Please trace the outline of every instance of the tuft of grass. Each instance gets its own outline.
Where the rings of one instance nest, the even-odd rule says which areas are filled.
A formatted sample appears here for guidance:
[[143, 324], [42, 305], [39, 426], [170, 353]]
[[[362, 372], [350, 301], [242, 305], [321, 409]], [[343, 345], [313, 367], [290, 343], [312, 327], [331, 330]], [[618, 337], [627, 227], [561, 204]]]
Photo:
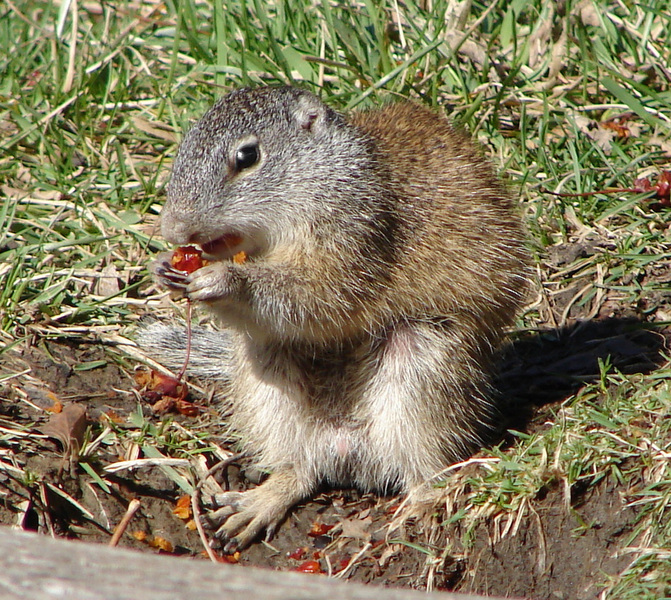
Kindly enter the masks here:
[[[520, 320], [520, 329], [539, 329], [574, 324], [578, 319], [630, 314], [663, 332], [671, 319], [669, 209], [656, 210], [645, 195], [625, 193], [567, 197], [549, 195], [545, 190], [576, 194], [632, 185], [637, 177], [653, 178], [671, 162], [671, 21], [668, 1], [597, 1], [556, 3], [533, 0], [473, 1], [467, 13], [459, 9], [470, 4], [439, 0], [428, 3], [365, 0], [361, 2], [232, 0], [224, 3], [125, 0], [113, 3], [68, 2], [52, 3], [12, 0], [0, 7], [0, 301], [1, 359], [24, 339], [64, 338], [112, 341], [130, 333], [141, 314], [164, 310], [164, 302], [148, 282], [146, 267], [152, 254], [165, 248], [154, 229], [170, 167], [181, 134], [217, 96], [238, 85], [295, 84], [313, 90], [338, 109], [364, 108], [398, 98], [411, 98], [445, 110], [458, 125], [472, 131], [517, 192], [538, 263], [538, 296]], [[649, 375], [625, 375], [604, 366], [600, 381], [585, 386], [546, 416], [547, 426], [533, 434], [517, 432], [517, 441], [460, 486], [463, 495], [451, 520], [465, 519], [466, 540], [478, 520], [495, 515], [510, 531], [547, 485], [564, 485], [569, 506], [571, 489], [612, 478], [628, 490], [626, 501], [639, 516], [627, 548], [633, 562], [624, 572], [603, 583], [605, 598], [654, 598], [671, 585], [667, 551], [671, 544], [669, 505], [671, 501], [669, 365]], [[142, 443], [173, 456], [183, 453], [180, 443], [154, 431]], [[548, 260], [550, 250], [587, 243], [588, 250], [561, 264]], [[120, 445], [124, 445], [122, 432], [111, 430]], [[618, 117], [624, 129], [608, 128]]]

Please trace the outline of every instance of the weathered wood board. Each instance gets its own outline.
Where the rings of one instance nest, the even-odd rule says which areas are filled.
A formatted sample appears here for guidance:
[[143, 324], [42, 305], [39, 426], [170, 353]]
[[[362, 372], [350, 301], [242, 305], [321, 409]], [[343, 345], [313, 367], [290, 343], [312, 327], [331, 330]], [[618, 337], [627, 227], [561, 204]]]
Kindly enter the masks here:
[[66, 599], [71, 600], [175, 600], [179, 599], [190, 600], [304, 600], [475, 600], [483, 597], [446, 593], [430, 593], [349, 583], [321, 576], [282, 572], [163, 556], [151, 555], [128, 550], [65, 540], [57, 540], [34, 534], [14, 531], [8, 527], [0, 527], [0, 598], [28, 600]]

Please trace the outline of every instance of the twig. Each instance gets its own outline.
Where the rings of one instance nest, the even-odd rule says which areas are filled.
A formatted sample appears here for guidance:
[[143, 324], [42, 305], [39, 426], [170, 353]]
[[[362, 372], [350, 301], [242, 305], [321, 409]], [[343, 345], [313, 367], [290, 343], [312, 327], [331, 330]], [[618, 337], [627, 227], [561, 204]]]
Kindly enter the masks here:
[[53, 523], [50, 512], [50, 505], [48, 499], [47, 492], [47, 488], [48, 484], [41, 482], [39, 487], [40, 493], [40, 497], [42, 505], [44, 512], [43, 514], [46, 528], [48, 529], [49, 533], [52, 538], [57, 538], [54, 530]]
[[607, 188], [600, 190], [586, 192], [576, 193], [555, 192], [541, 186], [539, 190], [543, 193], [549, 194], [557, 197], [570, 198], [576, 198], [589, 197], [598, 194], [630, 193], [644, 193], [647, 191], [654, 191], [652, 190], [643, 190], [635, 187], [627, 188]]
[[344, 569], [335, 575], [336, 578], [343, 578], [351, 569], [358, 561], [372, 546], [371, 542], [366, 542], [363, 548], [352, 558]]
[[197, 488], [191, 496], [191, 504], [194, 522], [202, 544], [207, 554], [211, 561], [216, 563], [219, 562], [217, 555], [211, 547], [202, 523], [199, 505], [199, 498], [200, 494]]
[[200, 491], [207, 480], [211, 476], [219, 470], [228, 466], [237, 460], [245, 456], [245, 453], [238, 453], [218, 462], [205, 473], [195, 487], [191, 499], [191, 504], [193, 516], [199, 536], [207, 554], [212, 562], [219, 562], [218, 558], [211, 547], [201, 520], [200, 503]]
[[134, 498], [129, 504], [125, 514], [115, 529], [108, 545], [112, 547], [116, 546], [127, 527], [130, 521], [141, 505], [140, 501]]

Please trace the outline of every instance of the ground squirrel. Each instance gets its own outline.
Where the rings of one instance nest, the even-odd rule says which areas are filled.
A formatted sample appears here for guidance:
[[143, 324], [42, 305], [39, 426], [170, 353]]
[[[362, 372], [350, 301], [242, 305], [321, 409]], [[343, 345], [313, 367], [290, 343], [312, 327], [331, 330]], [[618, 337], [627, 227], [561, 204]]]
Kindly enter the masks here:
[[[222, 321], [222, 331], [195, 330], [189, 371], [218, 381], [226, 399], [227, 425], [237, 432], [259, 467], [272, 472], [263, 484], [246, 492], [228, 492], [214, 516], [227, 551], [244, 547], [264, 530], [270, 535], [294, 504], [314, 493], [320, 483], [386, 492], [419, 489], [446, 465], [469, 456], [495, 424], [496, 412], [490, 389], [490, 362], [505, 329], [512, 324], [526, 289], [527, 258], [519, 216], [508, 193], [467, 136], [454, 130], [442, 116], [414, 102], [397, 103], [343, 117], [307, 91], [286, 87], [236, 90], [219, 100], [186, 135], [178, 151], [161, 218], [163, 235], [171, 244], [198, 244], [214, 261], [188, 276], [175, 272], [162, 254], [151, 268], [159, 283], [203, 304]], [[141, 334], [141, 344], [168, 366], [179, 367], [184, 357], [185, 331], [156, 323]], [[242, 250], [248, 258], [241, 264], [228, 259]]]

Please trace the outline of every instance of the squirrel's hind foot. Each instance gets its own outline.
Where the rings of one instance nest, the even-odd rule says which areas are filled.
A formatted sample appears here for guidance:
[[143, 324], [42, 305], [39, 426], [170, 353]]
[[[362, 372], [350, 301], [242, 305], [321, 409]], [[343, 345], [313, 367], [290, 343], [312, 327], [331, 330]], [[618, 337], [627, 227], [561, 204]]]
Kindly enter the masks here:
[[271, 538], [291, 508], [310, 493], [312, 486], [303, 484], [291, 470], [275, 472], [261, 485], [245, 492], [229, 492], [218, 494], [212, 498], [214, 504], [220, 508], [208, 514], [208, 520], [218, 528], [216, 535], [222, 542], [224, 551], [229, 554], [243, 549], [248, 546], [265, 531], [267, 541]]

